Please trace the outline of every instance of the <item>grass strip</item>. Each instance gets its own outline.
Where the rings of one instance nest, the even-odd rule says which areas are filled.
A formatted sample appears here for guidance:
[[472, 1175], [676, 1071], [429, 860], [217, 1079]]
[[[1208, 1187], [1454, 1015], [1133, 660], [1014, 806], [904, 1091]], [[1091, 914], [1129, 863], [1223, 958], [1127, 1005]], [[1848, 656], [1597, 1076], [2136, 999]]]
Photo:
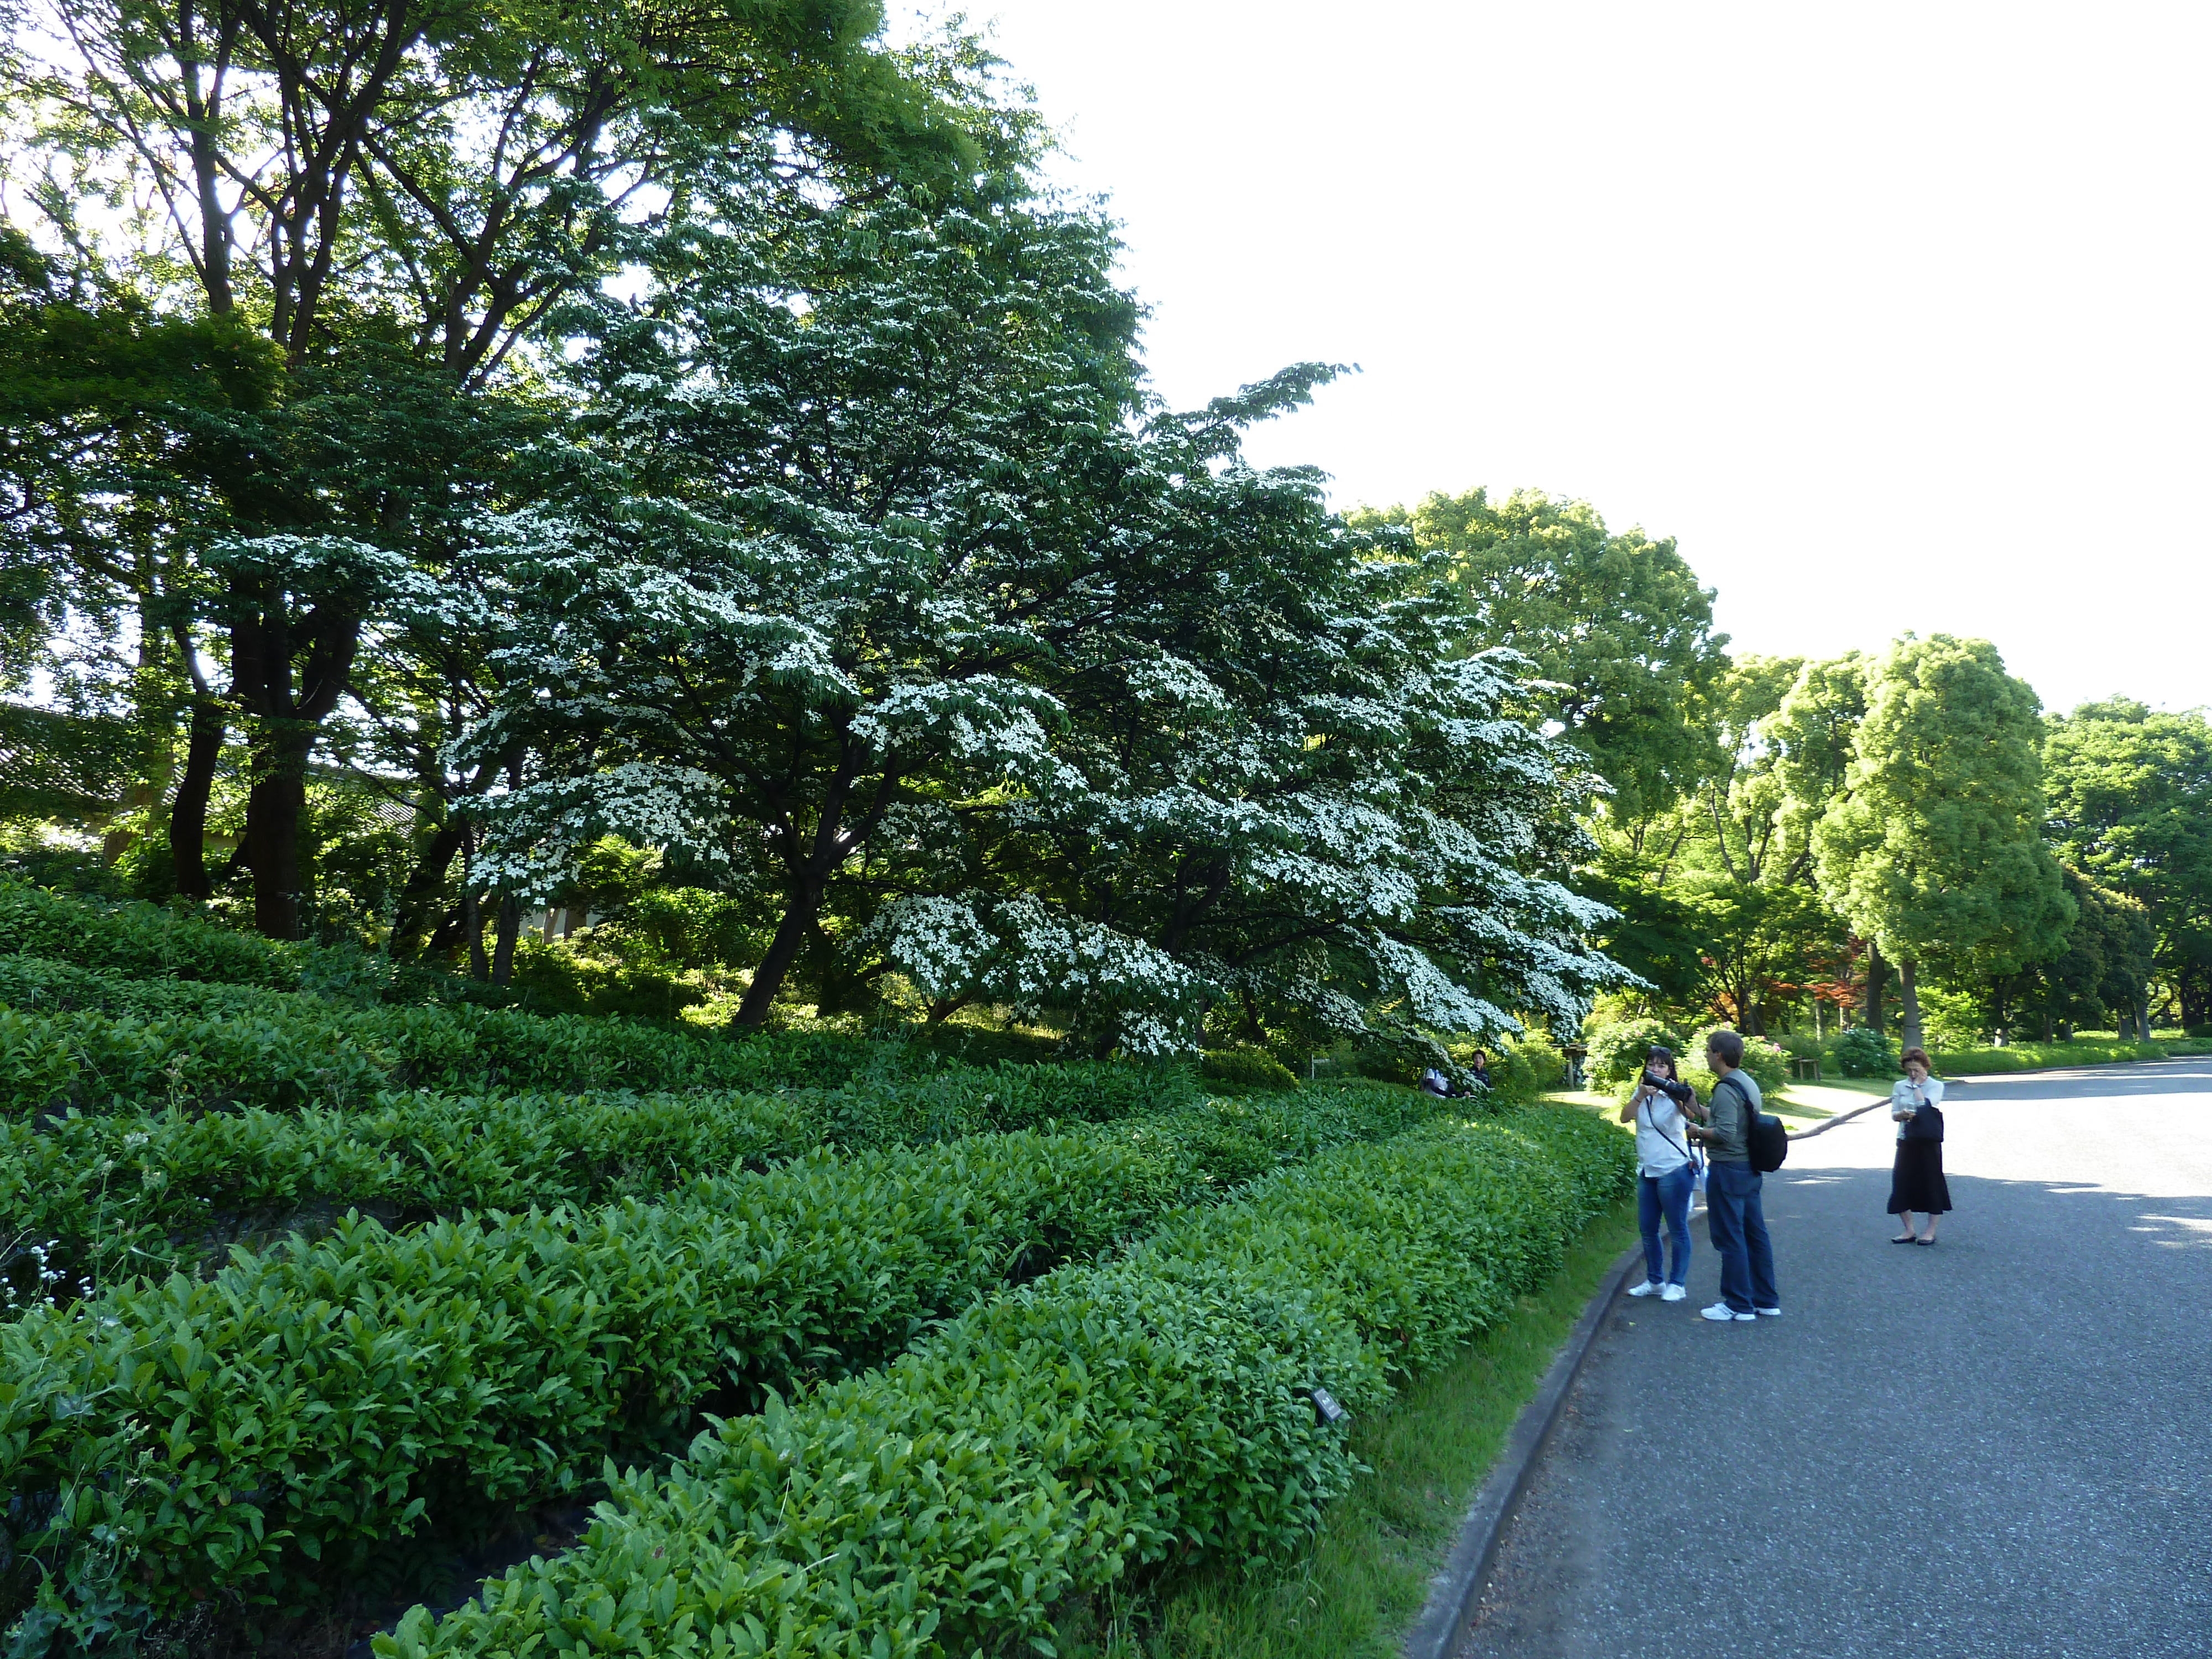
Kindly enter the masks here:
[[1404, 1632], [1423, 1607], [1431, 1578], [1456, 1539], [1468, 1504], [1492, 1468], [1510, 1431], [1614, 1261], [1638, 1237], [1633, 1201], [1620, 1201], [1589, 1223], [1548, 1280], [1516, 1299], [1509, 1315], [1448, 1361], [1416, 1378], [1398, 1399], [1355, 1427], [1352, 1451], [1369, 1468], [1328, 1511], [1310, 1545], [1288, 1562], [1248, 1570], [1220, 1565], [1120, 1608], [1066, 1650], [1067, 1659], [1395, 1659]]

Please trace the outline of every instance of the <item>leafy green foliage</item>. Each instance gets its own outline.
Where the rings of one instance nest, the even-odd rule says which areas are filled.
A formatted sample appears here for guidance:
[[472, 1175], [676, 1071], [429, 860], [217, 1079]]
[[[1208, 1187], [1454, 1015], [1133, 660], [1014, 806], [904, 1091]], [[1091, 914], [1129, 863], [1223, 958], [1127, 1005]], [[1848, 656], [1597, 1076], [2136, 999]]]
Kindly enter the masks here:
[[1656, 1019], [1638, 1018], [1597, 1023], [1586, 1029], [1583, 1036], [1589, 1050], [1585, 1071], [1593, 1083], [1603, 1085], [1624, 1083], [1640, 1071], [1646, 1053], [1652, 1046], [1665, 1046], [1674, 1052], [1679, 1061], [1694, 1060], [1698, 1054], [1686, 1048], [1680, 1034]]
[[296, 989], [313, 947], [263, 939], [141, 902], [108, 905], [84, 897], [68, 897], [15, 883], [0, 883], [0, 957], [21, 954], [142, 979], [161, 977], [283, 989]]
[[2201, 712], [2167, 714], [2118, 699], [2084, 707], [2051, 722], [2042, 749], [2048, 808], [2045, 832], [2063, 860], [2087, 879], [2140, 903], [2154, 934], [2154, 963], [2175, 986], [2184, 1024], [2199, 1024], [2212, 1010], [2212, 727]]
[[1847, 1077], [1892, 1077], [1899, 1074], [1898, 1060], [1899, 1047], [1893, 1039], [1869, 1027], [1861, 1025], [1846, 1030], [1835, 1039], [1832, 1051], [1839, 1068]]
[[667, 1477], [627, 1476], [580, 1547], [511, 1571], [483, 1600], [435, 1624], [419, 1609], [377, 1648], [386, 1659], [556, 1650], [584, 1640], [663, 1654], [758, 1650], [771, 1629], [784, 1647], [897, 1656], [1001, 1649], [1048, 1638], [1055, 1607], [1163, 1562], [1267, 1558], [1298, 1543], [1353, 1472], [1341, 1431], [1320, 1425], [1304, 1392], [1321, 1383], [1359, 1413], [1492, 1322], [1553, 1262], [1577, 1225], [1629, 1185], [1628, 1138], [1580, 1110], [1550, 1109], [1445, 1128], [1332, 1154], [1269, 1181], [1243, 1200], [1175, 1224], [1121, 1261], [1066, 1269], [977, 1306], [883, 1372], [819, 1388], [702, 1436]]
[[1221, 1091], [1231, 1094], [1290, 1090], [1298, 1087], [1298, 1079], [1284, 1064], [1261, 1049], [1207, 1050], [1200, 1066], [1204, 1078]]
[[1534, 693], [1546, 714], [1560, 721], [1613, 792], [1607, 811], [1618, 823], [1644, 823], [1701, 781], [1720, 759], [1699, 714], [1724, 667], [1724, 636], [1711, 633], [1713, 592], [1701, 587], [1671, 540], [1654, 542], [1639, 530], [1613, 534], [1589, 503], [1554, 501], [1538, 491], [1520, 490], [1495, 503], [1480, 488], [1456, 497], [1431, 494], [1418, 506], [1352, 520], [1404, 525], [1422, 549], [1446, 555], [1467, 633], [1478, 647], [1506, 647], [1532, 659], [1547, 687]]
[[185, 1267], [238, 1237], [274, 1234], [359, 1208], [395, 1224], [482, 1209], [600, 1202], [623, 1195], [653, 1199], [690, 1176], [761, 1167], [814, 1149], [825, 1140], [823, 1111], [793, 1098], [702, 1091], [659, 1096], [613, 1092], [467, 1097], [421, 1093], [388, 1096], [362, 1111], [128, 1113], [0, 1124], [0, 1243], [40, 1244], [51, 1265], [96, 1281]]
[[1103, 1249], [1173, 1211], [1321, 1151], [1424, 1122], [1438, 1104], [1396, 1091], [1395, 1103], [1326, 1096], [1304, 1110], [1224, 1103], [1076, 1133], [986, 1137], [927, 1150], [808, 1155], [765, 1172], [690, 1182], [665, 1203], [459, 1218], [402, 1234], [349, 1215], [322, 1240], [244, 1250], [210, 1279], [126, 1281], [73, 1307], [40, 1309], [0, 1332], [0, 1477], [11, 1491], [71, 1495], [14, 1548], [55, 1565], [119, 1549], [149, 1605], [173, 1609], [214, 1587], [282, 1604], [315, 1594], [424, 1525], [463, 1526], [517, 1503], [580, 1490], [609, 1455], [641, 1455], [685, 1428], [702, 1400], [737, 1404], [877, 1364], [992, 1287]]
[[[312, 995], [186, 981], [123, 979], [30, 957], [0, 957], [0, 1112], [20, 1114], [69, 1109], [131, 1111], [149, 1105], [291, 1109], [365, 1105], [390, 1090], [422, 1089], [461, 1093], [531, 1089], [842, 1088], [865, 1079], [880, 1094], [896, 1081], [900, 1109], [961, 1125], [951, 1133], [1066, 1118], [1092, 1121], [1194, 1098], [1192, 1076], [1182, 1068], [1097, 1063], [1045, 1067], [1006, 1061], [983, 1067], [948, 1060], [927, 1047], [801, 1033], [738, 1038], [685, 1033], [612, 1019], [538, 1015], [465, 1005], [439, 1007], [361, 1006]], [[310, 954], [307, 965], [346, 963], [345, 952]]]
[[2037, 702], [2031, 689], [2006, 673], [1993, 646], [1938, 636], [1901, 640], [1874, 667], [1844, 794], [1821, 817], [1817, 833], [1819, 883], [1829, 903], [1905, 968], [1908, 1045], [1919, 1038], [1911, 974], [1921, 958], [2005, 970], [2055, 952], [2075, 916], [2055, 861], [2043, 841]]
[[[1778, 1094], [1790, 1082], [1790, 1060], [1787, 1052], [1778, 1045], [1759, 1036], [1745, 1036], [1741, 1069], [1757, 1084], [1763, 1095]], [[1687, 1054], [1702, 1072], [1707, 1070], [1703, 1062], [1709, 1038], [1717, 1031], [1732, 1028], [1717, 1026], [1698, 1032], [1688, 1045]], [[1700, 1085], [1700, 1095], [1710, 1095], [1710, 1088]]]
[[1502, 1103], [1529, 1105], [1563, 1085], [1566, 1064], [1563, 1052], [1547, 1038], [1538, 1033], [1525, 1033], [1502, 1044], [1491, 1066], [1493, 1097]]

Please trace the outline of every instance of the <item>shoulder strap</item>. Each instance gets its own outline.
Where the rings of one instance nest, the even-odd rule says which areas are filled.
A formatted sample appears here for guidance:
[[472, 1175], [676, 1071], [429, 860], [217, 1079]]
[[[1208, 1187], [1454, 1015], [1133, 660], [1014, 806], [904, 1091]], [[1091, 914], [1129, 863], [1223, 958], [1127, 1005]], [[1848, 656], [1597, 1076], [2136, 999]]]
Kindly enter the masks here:
[[1648, 1098], [1643, 1109], [1650, 1126], [1670, 1147], [1681, 1154], [1686, 1161], [1693, 1161], [1689, 1152], [1664, 1131], [1659, 1128], [1650, 1112]]

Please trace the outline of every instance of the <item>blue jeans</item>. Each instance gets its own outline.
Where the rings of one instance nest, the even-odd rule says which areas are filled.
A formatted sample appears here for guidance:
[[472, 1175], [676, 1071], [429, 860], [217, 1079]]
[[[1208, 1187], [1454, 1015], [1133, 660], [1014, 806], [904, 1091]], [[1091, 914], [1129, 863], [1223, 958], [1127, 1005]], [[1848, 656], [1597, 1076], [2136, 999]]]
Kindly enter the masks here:
[[[1687, 1216], [1695, 1181], [1692, 1166], [1685, 1164], [1661, 1176], [1638, 1176], [1638, 1217], [1649, 1280], [1655, 1283], [1684, 1285], [1687, 1278], [1691, 1245]], [[1672, 1243], [1673, 1267], [1671, 1273], [1664, 1272], [1660, 1231], [1662, 1213]]]
[[1722, 1298], [1731, 1310], [1739, 1313], [1779, 1306], [1771, 1243], [1763, 1216], [1762, 1193], [1763, 1176], [1744, 1163], [1712, 1162], [1709, 1166], [1707, 1196], [1709, 1231], [1712, 1245], [1722, 1259]]

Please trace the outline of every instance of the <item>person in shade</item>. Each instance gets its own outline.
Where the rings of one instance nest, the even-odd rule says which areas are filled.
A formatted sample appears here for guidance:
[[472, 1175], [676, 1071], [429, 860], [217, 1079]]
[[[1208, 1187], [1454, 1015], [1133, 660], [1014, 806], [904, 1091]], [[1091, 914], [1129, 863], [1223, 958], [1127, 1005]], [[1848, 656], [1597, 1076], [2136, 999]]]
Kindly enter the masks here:
[[[1690, 1115], [1703, 1115], [1692, 1089], [1680, 1080], [1673, 1051], [1660, 1044], [1648, 1048], [1638, 1084], [1620, 1112], [1620, 1121], [1635, 1124], [1638, 1168], [1638, 1217], [1647, 1271], [1647, 1280], [1628, 1291], [1634, 1297], [1657, 1295], [1668, 1303], [1686, 1299], [1690, 1255], [1689, 1212], [1696, 1170], [1685, 1132]], [[1663, 1258], [1661, 1233], [1663, 1218], [1672, 1249], [1671, 1267]]]
[[[1893, 1237], [1892, 1243], [1935, 1246], [1941, 1216], [1952, 1208], [1942, 1165], [1942, 1139], [1910, 1133], [1922, 1108], [1939, 1106], [1945, 1094], [1942, 1082], [1931, 1075], [1931, 1060], [1923, 1048], [1913, 1048], [1901, 1056], [1905, 1077], [1893, 1086], [1892, 1115], [1899, 1126], [1888, 1212], [1898, 1217], [1903, 1231]], [[1916, 1212], [1925, 1217], [1925, 1226], [1916, 1234], [1913, 1218]]]
[[1710, 1160], [1706, 1194], [1709, 1234], [1722, 1266], [1722, 1300], [1702, 1310], [1703, 1318], [1716, 1322], [1755, 1322], [1759, 1316], [1781, 1315], [1771, 1242], [1763, 1215], [1763, 1176], [1750, 1165], [1747, 1132], [1752, 1117], [1763, 1105], [1756, 1082], [1740, 1069], [1744, 1052], [1743, 1038], [1733, 1031], [1717, 1031], [1709, 1039], [1705, 1058], [1717, 1081], [1707, 1104], [1709, 1123], [1688, 1127], [1691, 1139], [1707, 1146]]

